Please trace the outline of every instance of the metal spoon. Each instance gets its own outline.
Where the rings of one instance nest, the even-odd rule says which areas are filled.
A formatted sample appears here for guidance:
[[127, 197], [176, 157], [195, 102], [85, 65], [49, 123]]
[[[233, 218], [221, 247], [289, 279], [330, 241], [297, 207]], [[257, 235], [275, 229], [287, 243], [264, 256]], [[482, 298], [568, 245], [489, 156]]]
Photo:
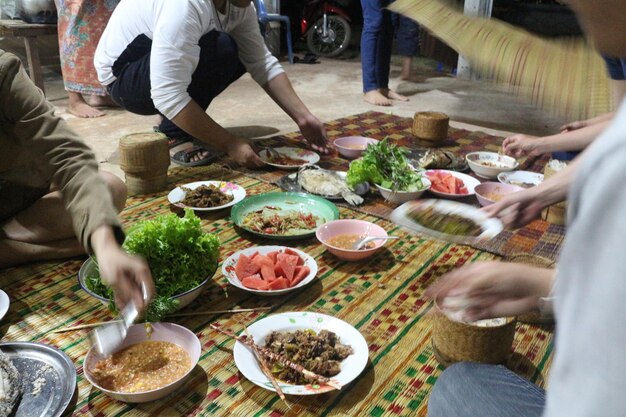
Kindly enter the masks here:
[[397, 236], [377, 237], [373, 236], [368, 236], [362, 238], [354, 243], [351, 249], [354, 250], [359, 250], [367, 243], [371, 241], [378, 240], [387, 240], [396, 239], [400, 238]]

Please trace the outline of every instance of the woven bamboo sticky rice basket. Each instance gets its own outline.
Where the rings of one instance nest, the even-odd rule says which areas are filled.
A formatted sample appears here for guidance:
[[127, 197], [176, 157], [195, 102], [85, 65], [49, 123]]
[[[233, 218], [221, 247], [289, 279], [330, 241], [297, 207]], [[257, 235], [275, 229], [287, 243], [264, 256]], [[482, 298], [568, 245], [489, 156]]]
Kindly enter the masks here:
[[[548, 207], [542, 211], [542, 219], [548, 221], [546, 222], [562, 225], [566, 223], [567, 202], [563, 201], [555, 204]], [[556, 160], [551, 160], [546, 165], [544, 171], [544, 181], [558, 172], [560, 171], [553, 168]], [[562, 165], [566, 167], [566, 164]]]
[[467, 361], [491, 364], [503, 363], [509, 355], [515, 334], [516, 319], [512, 317], [506, 319], [505, 325], [485, 327], [453, 320], [441, 311], [435, 302], [436, 314], [433, 315], [432, 338], [432, 344], [436, 358], [445, 367], [457, 362]]
[[154, 193], [166, 189], [167, 185], [167, 172], [170, 162], [167, 138], [163, 133], [149, 132], [151, 133], [138, 133], [126, 135], [119, 140], [120, 165], [125, 174], [128, 191], [131, 195]]
[[413, 119], [412, 132], [415, 137], [420, 140], [432, 142], [440, 142], [447, 139], [449, 123], [449, 118], [445, 113], [431, 112], [416, 112]]

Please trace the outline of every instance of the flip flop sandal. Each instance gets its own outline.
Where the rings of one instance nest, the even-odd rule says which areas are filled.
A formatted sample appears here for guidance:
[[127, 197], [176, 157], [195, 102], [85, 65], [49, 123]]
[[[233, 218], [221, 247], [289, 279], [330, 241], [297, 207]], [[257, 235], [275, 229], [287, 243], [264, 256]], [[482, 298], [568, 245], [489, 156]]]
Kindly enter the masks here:
[[192, 162], [193, 157], [207, 150], [199, 146], [194, 145], [190, 139], [169, 139], [168, 142], [171, 161], [179, 165], [189, 167], [205, 165], [209, 164], [214, 157], [209, 153], [203, 158]]

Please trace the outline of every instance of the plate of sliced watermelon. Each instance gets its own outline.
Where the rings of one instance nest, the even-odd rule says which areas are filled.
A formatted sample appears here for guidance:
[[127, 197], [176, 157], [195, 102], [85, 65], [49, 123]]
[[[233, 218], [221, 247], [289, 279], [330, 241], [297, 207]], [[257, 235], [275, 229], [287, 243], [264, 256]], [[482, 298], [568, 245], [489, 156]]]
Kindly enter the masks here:
[[477, 179], [469, 175], [454, 171], [446, 170], [429, 170], [425, 172], [425, 174], [431, 182], [430, 192], [440, 197], [453, 198], [460, 198], [475, 195], [475, 187], [480, 185], [480, 181]]
[[222, 266], [222, 273], [231, 284], [243, 290], [262, 295], [274, 296], [283, 294], [305, 286], [311, 282], [316, 276], [318, 269], [317, 263], [311, 256], [300, 250], [283, 246], [260, 246], [249, 248], [236, 252], [225, 260]]

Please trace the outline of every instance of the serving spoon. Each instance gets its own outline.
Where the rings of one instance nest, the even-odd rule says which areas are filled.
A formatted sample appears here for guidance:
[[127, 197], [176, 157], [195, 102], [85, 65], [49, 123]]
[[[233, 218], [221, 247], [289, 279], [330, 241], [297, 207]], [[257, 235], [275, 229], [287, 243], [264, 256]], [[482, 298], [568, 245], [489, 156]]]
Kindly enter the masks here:
[[400, 237], [398, 236], [376, 237], [374, 236], [368, 236], [362, 238], [358, 240], [353, 244], [351, 249], [354, 250], [359, 250], [367, 243], [371, 241], [378, 240], [388, 240], [397, 239]]

